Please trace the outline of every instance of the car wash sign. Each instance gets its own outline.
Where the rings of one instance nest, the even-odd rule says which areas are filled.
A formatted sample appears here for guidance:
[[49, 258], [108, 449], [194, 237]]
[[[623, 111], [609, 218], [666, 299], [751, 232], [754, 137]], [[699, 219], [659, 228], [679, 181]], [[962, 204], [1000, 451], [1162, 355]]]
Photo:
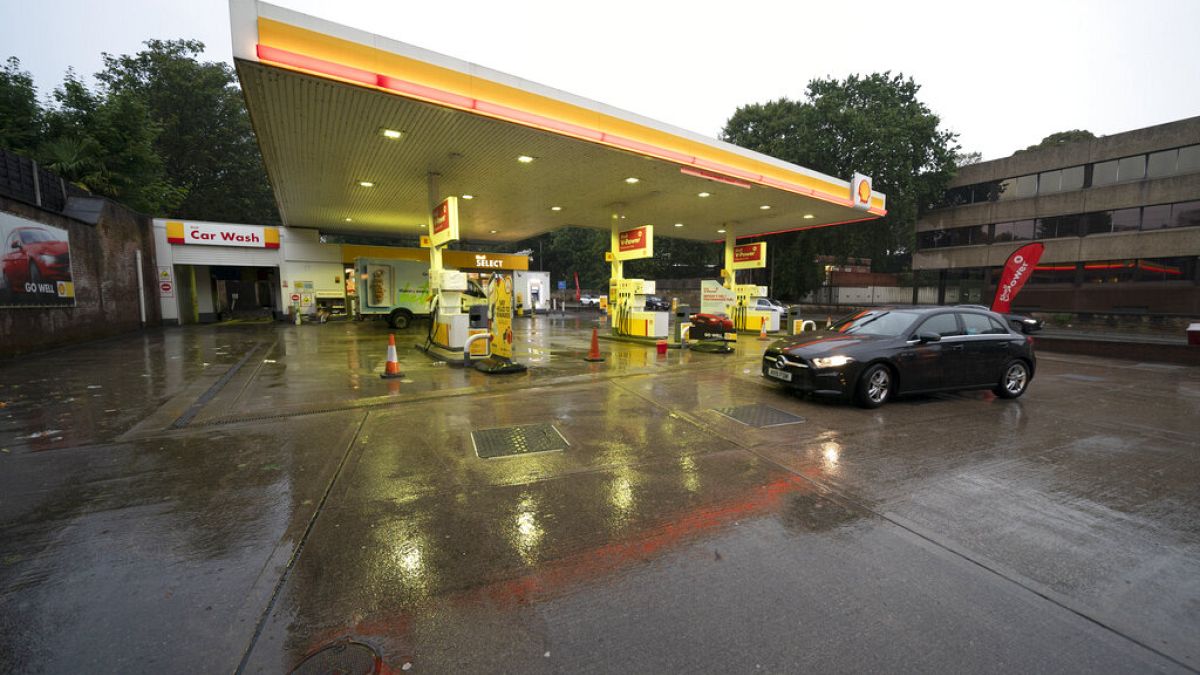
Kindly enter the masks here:
[[260, 226], [217, 223], [178, 221], [166, 221], [167, 241], [172, 244], [185, 245], [225, 246], [278, 249], [280, 245], [278, 228]]
[[459, 239], [459, 221], [457, 201], [457, 197], [449, 197], [434, 208], [431, 214], [430, 239], [433, 246], [441, 246]]
[[757, 242], [752, 244], [739, 245], [734, 248], [732, 265], [734, 270], [745, 269], [766, 268], [766, 242]]
[[617, 250], [614, 257], [618, 260], [629, 260], [653, 257], [653, 225], [645, 225], [618, 232]]

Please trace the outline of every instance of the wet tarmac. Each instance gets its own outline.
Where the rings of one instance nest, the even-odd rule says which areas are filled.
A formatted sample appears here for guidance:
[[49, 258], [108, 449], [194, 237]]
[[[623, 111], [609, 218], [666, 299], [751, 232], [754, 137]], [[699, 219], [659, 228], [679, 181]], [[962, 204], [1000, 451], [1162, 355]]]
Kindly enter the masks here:
[[[592, 316], [517, 320], [518, 359], [531, 367], [523, 374], [492, 376], [433, 361], [417, 350], [418, 330], [398, 335], [404, 379], [382, 380], [387, 331], [380, 323], [261, 324], [175, 328], [0, 363], [0, 672], [287, 672], [327, 644], [347, 636], [378, 651], [386, 672], [682, 672], [686, 671], [1195, 672], [1200, 659], [1200, 368], [1043, 354], [1028, 395], [1010, 402], [982, 392], [901, 399], [875, 411], [788, 395], [757, 376], [762, 343], [750, 337], [728, 356], [605, 342], [606, 362], [584, 363]], [[551, 423], [566, 449], [480, 460], [472, 431]], [[727, 409], [754, 404], [798, 416], [798, 421], [758, 428], [731, 419]]]

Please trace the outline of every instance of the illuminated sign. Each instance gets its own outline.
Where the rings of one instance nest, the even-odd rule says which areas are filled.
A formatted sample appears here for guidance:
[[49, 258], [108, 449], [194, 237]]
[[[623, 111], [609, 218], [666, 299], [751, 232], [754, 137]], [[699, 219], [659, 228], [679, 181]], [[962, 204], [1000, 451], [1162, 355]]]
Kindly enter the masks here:
[[617, 249], [615, 256], [617, 260], [627, 260], [653, 257], [653, 225], [644, 225], [629, 230], [619, 231], [618, 236]]
[[448, 243], [459, 239], [459, 223], [457, 201], [457, 197], [449, 197], [432, 210], [431, 232], [430, 239], [433, 246], [442, 246]]
[[766, 242], [757, 242], [749, 244], [739, 245], [734, 248], [733, 255], [733, 269], [743, 269], [766, 268]]
[[274, 227], [202, 222], [166, 221], [167, 239], [169, 243], [181, 245], [201, 245], [247, 247], [277, 249], [281, 246], [278, 229]]
[[869, 210], [872, 192], [872, 178], [855, 172], [851, 185], [851, 192], [850, 197], [853, 202], [854, 209], [865, 210]]

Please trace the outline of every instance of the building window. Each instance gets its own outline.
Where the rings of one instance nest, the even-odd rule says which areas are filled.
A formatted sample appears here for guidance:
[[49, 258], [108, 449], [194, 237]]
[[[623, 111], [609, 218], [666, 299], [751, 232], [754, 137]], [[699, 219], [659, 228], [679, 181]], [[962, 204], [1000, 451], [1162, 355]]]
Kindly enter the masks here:
[[1035, 267], [1034, 272], [1029, 278], [1027, 284], [1073, 284], [1075, 280], [1076, 268], [1076, 263], [1058, 263], [1056, 264], [1042, 264]]
[[1130, 208], [1128, 209], [1121, 209], [1112, 211], [1112, 232], [1131, 231], [1135, 231], [1140, 229], [1140, 208]]
[[1145, 179], [1146, 173], [1146, 159], [1144, 155], [1140, 155], [1132, 157], [1128, 157], [1118, 160], [1117, 180], [1120, 182], [1126, 182]]
[[1149, 155], [1147, 170], [1148, 177], [1153, 178], [1174, 175], [1177, 169], [1178, 149], [1172, 149], [1170, 150], [1156, 152]]
[[1012, 178], [1000, 181], [998, 192], [998, 200], [1000, 201], [1013, 199], [1017, 197], [1016, 178]]
[[1070, 191], [1084, 188], [1085, 167], [1080, 166], [1068, 168], [1062, 170], [1061, 185], [1061, 191]]
[[1179, 149], [1177, 168], [1178, 173], [1184, 173], [1200, 171], [1200, 145], [1193, 145], [1185, 147]]
[[1016, 180], [1016, 198], [1023, 198], [1032, 197], [1037, 194], [1037, 175], [1020, 176]]
[[1049, 194], [1061, 191], [1062, 187], [1062, 170], [1043, 172], [1038, 175], [1038, 194]]
[[1085, 214], [1083, 226], [1087, 235], [1109, 233], [1113, 231], [1112, 212], [1108, 211], [1102, 211]]
[[1032, 239], [1034, 235], [1034, 227], [1035, 223], [1032, 219], [1012, 222], [998, 223], [995, 226], [993, 241], [996, 242], [1019, 241]]
[[1101, 186], [1115, 183], [1117, 179], [1117, 160], [1097, 163], [1093, 165], [1092, 178], [1091, 186]]
[[1190, 282], [1195, 276], [1196, 257], [1176, 257], [1172, 258], [1142, 259], [1138, 260], [1138, 271], [1137, 280], [1149, 282], [1178, 281]]
[[1147, 230], [1160, 229], [1170, 227], [1172, 218], [1171, 209], [1171, 205], [1166, 205], [1148, 206], [1143, 208], [1141, 230]]
[[1183, 227], [1200, 226], [1200, 201], [1177, 203], [1172, 206], [1172, 226], [1177, 227]]

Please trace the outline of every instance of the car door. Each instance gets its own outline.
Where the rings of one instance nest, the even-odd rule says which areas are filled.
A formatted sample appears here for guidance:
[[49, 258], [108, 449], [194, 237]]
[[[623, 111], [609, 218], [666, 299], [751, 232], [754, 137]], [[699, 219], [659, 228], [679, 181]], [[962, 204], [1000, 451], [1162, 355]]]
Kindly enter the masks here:
[[964, 335], [961, 339], [964, 348], [962, 366], [963, 386], [993, 385], [999, 381], [1000, 375], [1007, 353], [1010, 336], [1009, 331], [1000, 320], [981, 313], [969, 312], [959, 312]]
[[[903, 391], [921, 391], [956, 386], [960, 380], [956, 371], [961, 361], [963, 343], [955, 339], [962, 333], [955, 312], [943, 312], [930, 316], [921, 322], [911, 331], [908, 342], [897, 357], [900, 385]], [[916, 336], [930, 333], [937, 334], [941, 341], [922, 343], [916, 341]]]

